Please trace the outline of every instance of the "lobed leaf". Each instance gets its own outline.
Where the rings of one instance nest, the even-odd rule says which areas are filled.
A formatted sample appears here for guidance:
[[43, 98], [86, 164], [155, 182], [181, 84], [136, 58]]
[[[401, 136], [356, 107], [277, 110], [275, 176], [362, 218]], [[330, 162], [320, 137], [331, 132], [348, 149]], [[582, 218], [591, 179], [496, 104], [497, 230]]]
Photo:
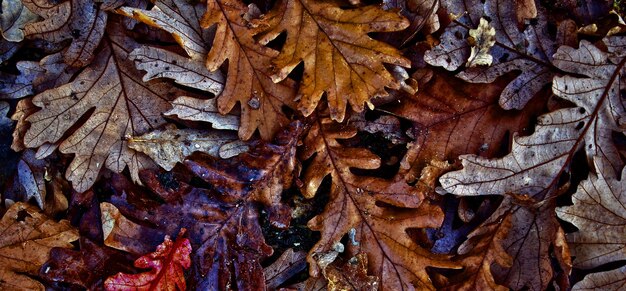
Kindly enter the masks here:
[[304, 62], [304, 74], [298, 92], [298, 108], [306, 117], [313, 113], [323, 94], [326, 93], [331, 118], [339, 122], [344, 120], [347, 104], [354, 110], [360, 112], [364, 110], [364, 104], [373, 107], [370, 100], [376, 96], [387, 96], [385, 87], [400, 89], [399, 84], [384, 66], [385, 63], [409, 67], [410, 63], [396, 48], [371, 38], [366, 34], [372, 32], [385, 32], [402, 30], [408, 26], [409, 22], [398, 14], [385, 11], [372, 5], [351, 9], [342, 9], [337, 2], [323, 2], [307, 0], [287, 0], [278, 2], [277, 6], [263, 17], [259, 24], [266, 27], [260, 37], [260, 42], [267, 43], [283, 32], [288, 34], [280, 54], [272, 61], [276, 68], [272, 77], [275, 82], [283, 81], [299, 63]]

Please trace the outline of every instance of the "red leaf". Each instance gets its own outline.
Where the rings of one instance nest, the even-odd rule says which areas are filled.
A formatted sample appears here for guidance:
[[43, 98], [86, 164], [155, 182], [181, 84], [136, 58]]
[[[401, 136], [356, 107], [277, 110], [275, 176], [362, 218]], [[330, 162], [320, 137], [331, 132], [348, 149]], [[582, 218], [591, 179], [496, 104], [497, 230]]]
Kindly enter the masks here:
[[108, 278], [105, 282], [105, 286], [106, 290], [185, 290], [186, 286], [183, 269], [188, 269], [191, 264], [190, 254], [192, 250], [190, 242], [188, 238], [182, 238], [186, 230], [182, 228], [175, 242], [171, 241], [169, 236], [166, 235], [163, 243], [157, 247], [157, 251], [141, 257], [135, 261], [134, 265], [139, 268], [148, 268], [153, 269], [148, 272], [136, 274], [130, 274], [120, 273]]

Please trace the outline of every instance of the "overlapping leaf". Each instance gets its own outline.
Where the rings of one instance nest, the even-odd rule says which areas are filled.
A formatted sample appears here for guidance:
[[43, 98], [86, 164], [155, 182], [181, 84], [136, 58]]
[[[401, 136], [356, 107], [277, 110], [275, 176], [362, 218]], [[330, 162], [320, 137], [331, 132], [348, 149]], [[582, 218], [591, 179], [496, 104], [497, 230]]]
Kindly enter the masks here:
[[356, 230], [354, 238], [359, 245], [351, 245], [355, 253], [362, 252], [368, 253], [372, 274], [380, 279], [381, 288], [385, 290], [397, 290], [417, 288], [434, 289], [425, 270], [427, 266], [449, 268], [455, 266], [443, 257], [432, 254], [415, 243], [407, 233], [408, 228], [439, 227], [444, 216], [440, 209], [423, 201], [423, 194], [411, 187], [398, 176], [392, 182], [383, 179], [357, 176], [350, 172], [350, 168], [371, 169], [379, 168], [380, 160], [376, 155], [365, 149], [343, 147], [337, 140], [351, 138], [357, 134], [354, 129], [336, 124], [330, 118], [319, 118], [304, 139], [304, 149], [300, 156], [304, 159], [314, 157], [305, 173], [303, 193], [307, 198], [313, 196], [326, 176], [331, 175], [332, 184], [329, 203], [321, 214], [313, 218], [308, 224], [311, 229], [321, 231], [322, 235], [321, 239], [311, 250], [308, 257], [311, 275], [318, 276], [320, 271], [316, 261], [316, 256], [327, 252], [346, 234], [352, 229]]
[[78, 232], [66, 221], [56, 222], [39, 212], [38, 208], [19, 202], [10, 207], [0, 221], [0, 232], [4, 235], [0, 236], [0, 289], [9, 290], [27, 289], [32, 290], [44, 290], [44, 286], [30, 276], [37, 276], [39, 269], [47, 260], [49, 251], [54, 247], [72, 248], [71, 242], [78, 238]]
[[23, 40], [24, 36], [24, 26], [28, 23], [38, 20], [38, 16], [25, 7], [20, 0], [5, 0], [1, 2], [2, 8], [0, 11], [0, 31], [4, 39], [13, 42], [19, 42]]
[[83, 67], [89, 64], [95, 56], [95, 52], [101, 40], [104, 35], [108, 16], [106, 11], [100, 9], [99, 5], [92, 1], [72, 0], [61, 2], [46, 0], [23, 0], [22, 2], [26, 8], [44, 19], [41, 21], [27, 24], [24, 28], [24, 32], [27, 37], [34, 38], [40, 38], [53, 43], [60, 43], [66, 40], [71, 40], [70, 46], [62, 52], [64, 61], [70, 66], [75, 67]]
[[572, 290], [576, 291], [595, 290], [621, 290], [626, 284], [626, 266], [617, 269], [603, 272], [593, 273], [585, 277], [582, 281], [578, 283], [573, 286]]
[[[239, 129], [239, 137], [248, 140], [257, 129], [263, 139], [270, 140], [282, 126], [287, 125], [289, 121], [283, 112], [283, 106], [294, 107], [295, 89], [295, 83], [288, 79], [275, 85], [270, 76], [271, 60], [279, 53], [274, 50], [260, 45], [254, 39], [255, 30], [248, 28], [252, 25], [245, 17], [248, 11], [245, 5], [238, 1], [211, 0], [201, 21], [202, 27], [207, 28], [215, 27], [215, 36], [213, 40], [211, 49], [206, 60], [206, 66], [210, 72], [217, 71], [228, 59], [228, 73], [224, 89], [217, 99], [217, 108], [221, 114], [227, 114], [239, 103], [241, 111], [241, 125]], [[206, 118], [205, 112], [214, 113], [214, 101], [191, 98], [179, 98], [174, 103], [174, 109], [167, 114], [175, 114], [184, 119], [199, 120]]]
[[544, 11], [539, 10], [536, 19], [528, 20], [523, 30], [518, 29], [517, 22], [518, 16], [516, 12], [525, 7], [516, 7], [515, 3], [520, 1], [511, 1], [491, 0], [487, 1], [469, 0], [454, 0], [442, 2], [448, 13], [458, 17], [445, 31], [441, 37], [441, 43], [425, 54], [425, 62], [435, 66], [440, 66], [450, 71], [454, 71], [461, 67], [469, 58], [471, 44], [468, 40], [469, 30], [479, 27], [479, 19], [484, 16], [491, 20], [490, 25], [495, 28], [495, 45], [488, 51], [493, 58], [493, 65], [485, 67], [466, 68], [457, 76], [469, 82], [480, 83], [491, 83], [497, 78], [509, 72], [516, 71], [522, 72], [502, 91], [499, 103], [505, 109], [521, 109], [538, 92], [551, 81], [556, 71], [551, 63], [553, 55], [560, 44], [549, 36], [547, 28], [547, 21]]
[[192, 250], [189, 239], [183, 237], [186, 229], [182, 229], [173, 243], [168, 235], [166, 235], [163, 243], [158, 246], [155, 252], [148, 254], [137, 259], [134, 264], [136, 268], [151, 269], [150, 271], [137, 274], [131, 274], [119, 273], [107, 279], [104, 284], [106, 290], [127, 290], [131, 288], [134, 290], [186, 290], [186, 284], [184, 274], [184, 270], [189, 268], [191, 264], [190, 254]]
[[388, 10], [392, 10], [399, 9], [403, 16], [407, 18], [410, 22], [410, 25], [405, 29], [401, 31], [382, 35], [380, 37], [387, 42], [399, 46], [403, 46], [411, 40], [420, 32], [426, 34], [432, 33], [436, 31], [440, 28], [439, 18], [437, 12], [440, 6], [440, 0], [434, 0], [422, 1], [414, 0], [383, 0], [383, 9]]
[[512, 193], [534, 195], [536, 200], [540, 200], [557, 186], [560, 175], [568, 170], [571, 160], [578, 149], [584, 146], [588, 157], [599, 156], [608, 160], [614, 172], [620, 171], [624, 164], [612, 138], [614, 131], [622, 131], [624, 127], [625, 103], [620, 89], [626, 81], [622, 76], [626, 62], [626, 39], [622, 37], [614, 37], [603, 40], [610, 50], [606, 54], [587, 41], [581, 41], [579, 50], [569, 47], [561, 47], [554, 57], [554, 63], [562, 70], [584, 76], [576, 77], [568, 75], [555, 78], [552, 87], [554, 94], [579, 106], [562, 109], [540, 116], [533, 134], [525, 137], [515, 136], [510, 154], [500, 159], [488, 159], [470, 155], [462, 156], [463, 170], [446, 174], [440, 180], [444, 188], [451, 193], [458, 195], [483, 195]]
[[277, 7], [265, 15], [260, 24], [268, 26], [260, 37], [261, 43], [267, 43], [286, 30], [288, 36], [279, 56], [273, 62], [276, 69], [272, 78], [276, 81], [284, 80], [299, 63], [304, 62], [304, 74], [298, 92], [299, 103], [298, 108], [306, 116], [312, 115], [324, 92], [327, 99], [331, 118], [340, 122], [344, 120], [347, 104], [355, 111], [363, 111], [365, 102], [372, 107], [370, 100], [376, 96], [386, 96], [385, 87], [399, 89], [399, 84], [384, 66], [385, 63], [408, 67], [410, 63], [398, 50], [389, 45], [372, 39], [366, 34], [372, 32], [385, 32], [401, 30], [409, 25], [408, 21], [396, 13], [386, 12], [375, 6], [371, 5], [353, 9], [341, 9], [338, 2], [323, 2], [307, 0], [286, 0], [277, 2]]
[[[571, 206], [561, 207], [557, 209], [559, 217], [575, 225], [579, 231], [567, 235], [567, 240], [571, 249], [575, 267], [588, 269], [612, 262], [626, 259], [626, 240], [623, 235], [626, 231], [626, 188], [624, 183], [626, 178], [626, 170], [622, 170], [621, 175], [615, 173], [608, 160], [601, 158], [595, 160], [595, 173], [591, 173], [589, 178], [580, 185], [572, 198], [574, 204]], [[620, 280], [625, 281], [626, 277], [622, 271]], [[609, 275], [596, 275], [601, 277]]]
[[499, 144], [510, 142], [505, 138], [508, 133], [523, 131], [530, 126], [530, 120], [543, 108], [542, 99], [536, 99], [531, 102], [524, 111], [516, 112], [502, 110], [498, 104], [499, 94], [506, 84], [506, 80], [498, 80], [493, 83], [485, 85], [466, 84], [458, 79], [452, 79], [448, 74], [436, 74], [416, 98], [402, 98], [401, 102], [389, 108], [392, 112], [413, 122], [413, 134], [416, 140], [409, 144], [408, 151], [401, 164], [402, 169], [407, 172], [409, 181], [414, 181], [423, 167], [433, 159], [444, 160], [454, 159], [460, 155], [471, 153], [486, 157], [494, 157], [500, 150]]
[[[33, 103], [42, 109], [26, 118], [32, 124], [24, 136], [24, 142], [27, 147], [40, 147], [50, 143], [60, 142], [59, 148], [60, 152], [76, 154], [66, 173], [66, 177], [70, 180], [77, 191], [84, 191], [93, 185], [101, 168], [105, 166], [113, 171], [120, 172], [128, 166], [135, 179], [139, 170], [150, 164], [149, 160], [127, 147], [123, 138], [128, 135], [135, 136], [142, 134], [161, 125], [165, 122], [161, 114], [169, 108], [169, 100], [181, 93], [164, 82], [153, 82], [148, 85], [142, 81], [132, 62], [128, 60], [128, 53], [137, 45], [114, 28], [110, 28], [107, 38], [103, 43], [90, 67], [81, 72], [69, 83], [39, 94], [33, 98]], [[66, 133], [76, 122], [85, 117], [88, 119], [67, 137]]]
[[[263, 288], [265, 283], [260, 261], [272, 254], [272, 248], [265, 243], [259, 223], [259, 210], [257, 204], [264, 206], [275, 225], [286, 227], [290, 218], [288, 208], [280, 203], [282, 190], [291, 185], [293, 172], [296, 166], [295, 153], [295, 146], [302, 128], [297, 124], [287, 132], [279, 134], [278, 145], [260, 144], [249, 152], [232, 160], [206, 159], [195, 161], [186, 161], [186, 165], [200, 178], [212, 184], [214, 191], [193, 187], [180, 180], [152, 175], [144, 182], [169, 203], [160, 205], [155, 201], [142, 203], [142, 208], [130, 202], [134, 199], [150, 200], [131, 188], [125, 188], [126, 184], [117, 185], [115, 190], [122, 194], [113, 197], [112, 201], [127, 221], [142, 221], [144, 226], [136, 224], [120, 233], [117, 222], [109, 232], [110, 237], [113, 233], [119, 239], [138, 244], [131, 251], [138, 250], [151, 242], [159, 233], [164, 234], [175, 232], [181, 227], [188, 228], [190, 241], [194, 250], [192, 254], [193, 267], [192, 272], [194, 280], [190, 283], [194, 288], [224, 290], [229, 285], [245, 290]], [[146, 222], [154, 227], [145, 227]], [[133, 245], [124, 243], [124, 247]]]

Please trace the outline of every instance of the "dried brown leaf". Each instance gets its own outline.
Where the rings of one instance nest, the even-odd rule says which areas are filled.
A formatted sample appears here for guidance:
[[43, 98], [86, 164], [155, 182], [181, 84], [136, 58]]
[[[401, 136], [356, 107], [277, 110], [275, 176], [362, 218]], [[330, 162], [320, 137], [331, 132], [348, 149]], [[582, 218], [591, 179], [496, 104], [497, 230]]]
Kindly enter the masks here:
[[388, 96], [385, 87], [399, 89], [399, 84], [384, 66], [384, 63], [410, 67], [409, 59], [404, 58], [396, 48], [368, 37], [367, 33], [397, 31], [405, 28], [409, 25], [408, 21], [396, 13], [386, 12], [380, 8], [372, 5], [351, 9], [341, 9], [338, 2], [322, 2], [307, 0], [285, 0], [278, 2], [277, 6], [263, 17], [259, 25], [267, 27], [260, 37], [261, 43], [267, 43], [286, 30], [287, 35], [286, 42], [277, 58], [273, 60], [276, 70], [272, 78], [276, 81], [284, 80], [299, 63], [304, 62], [304, 73], [298, 94], [299, 103], [298, 108], [306, 117], [313, 113], [323, 94], [326, 93], [331, 118], [340, 122], [344, 120], [347, 104], [355, 111], [363, 111], [365, 103], [372, 107], [370, 100], [376, 96]]
[[239, 141], [235, 132], [212, 131], [189, 129], [174, 129], [156, 130], [137, 137], [130, 137], [128, 140], [128, 146], [132, 149], [146, 154], [164, 169], [168, 171], [172, 170], [176, 164], [181, 162], [194, 152], [203, 152], [215, 157], [228, 158], [235, 156], [249, 149], [246, 144]]
[[[241, 110], [241, 125], [239, 129], [239, 137], [245, 140], [249, 139], [257, 128], [263, 140], [270, 140], [280, 128], [288, 124], [289, 120], [282, 111], [283, 106], [294, 108], [295, 88], [295, 83], [290, 80], [285, 80], [275, 84], [271, 78], [271, 60], [278, 55], [278, 51], [259, 45], [253, 37], [257, 29], [251, 29], [251, 23], [244, 18], [249, 8], [239, 1], [210, 0], [208, 4], [207, 11], [201, 21], [202, 27], [206, 28], [215, 27], [216, 32], [212, 47], [207, 57], [206, 64], [209, 71], [217, 71], [228, 59], [228, 71], [226, 83], [224, 89], [217, 99], [217, 106], [220, 113], [225, 114], [232, 111], [238, 102]], [[187, 107], [194, 108], [194, 112], [203, 112], [204, 108], [214, 106], [203, 99], [187, 100], [183, 102]]]
[[36, 21], [38, 16], [25, 7], [20, 0], [2, 0], [2, 9], [0, 9], [0, 32], [3, 38], [12, 42], [21, 42], [24, 37], [24, 26], [28, 23]]
[[573, 286], [572, 291], [583, 291], [587, 290], [591, 291], [596, 290], [600, 290], [613, 291], [622, 290], [626, 284], [626, 266], [621, 267], [621, 268], [609, 271], [594, 273], [587, 275], [584, 279]]
[[0, 288], [7, 290], [44, 290], [44, 285], [30, 277], [38, 275], [39, 268], [47, 261], [49, 250], [55, 247], [72, 248], [71, 242], [78, 238], [78, 232], [66, 221], [55, 222], [41, 213], [37, 208], [18, 201], [9, 208], [0, 221], [0, 232], [4, 235], [0, 236]]
[[[111, 26], [91, 66], [82, 71], [69, 83], [39, 94], [33, 98], [33, 103], [42, 109], [26, 118], [32, 124], [24, 136], [24, 144], [30, 148], [43, 146], [47, 143], [60, 143], [59, 150], [63, 153], [76, 154], [65, 175], [73, 184], [74, 189], [81, 192], [92, 186], [103, 166], [119, 173], [128, 166], [134, 179], [138, 181], [138, 170], [151, 166], [151, 161], [144, 156], [128, 148], [123, 138], [128, 135], [137, 136], [162, 125], [165, 121], [160, 114], [168, 109], [172, 95], [183, 95], [179, 90], [171, 87], [168, 83], [155, 81], [148, 85], [143, 82], [133, 63], [128, 60], [128, 54], [137, 44], [119, 32], [119, 26]], [[65, 134], [81, 118], [87, 118], [73, 133]]]
[[274, 290], [297, 273], [303, 271], [306, 267], [306, 253], [301, 251], [295, 252], [290, 248], [285, 251], [274, 263], [264, 269], [264, 274], [267, 290]]
[[378, 168], [380, 162], [377, 156], [365, 149], [343, 147], [337, 140], [350, 138], [356, 135], [356, 130], [348, 126], [336, 124], [329, 118], [318, 118], [305, 137], [301, 159], [314, 158], [304, 174], [304, 183], [303, 194], [307, 197], [313, 196], [326, 176], [331, 175], [332, 184], [329, 202], [323, 212], [307, 223], [310, 229], [321, 231], [322, 235], [321, 240], [310, 250], [308, 258], [311, 276], [318, 276], [320, 271], [316, 261], [316, 257], [329, 251], [346, 234], [354, 229], [353, 243], [349, 246], [354, 253], [363, 252], [369, 255], [369, 267], [372, 274], [380, 279], [382, 289], [398, 290], [416, 288], [434, 289], [425, 270], [427, 266], [446, 268], [452, 268], [456, 266], [441, 256], [434, 255], [414, 242], [405, 230], [412, 228], [439, 227], [443, 219], [443, 214], [439, 208], [422, 201], [424, 194], [411, 187], [400, 177], [390, 180], [356, 176], [351, 172], [349, 168], [372, 169]]

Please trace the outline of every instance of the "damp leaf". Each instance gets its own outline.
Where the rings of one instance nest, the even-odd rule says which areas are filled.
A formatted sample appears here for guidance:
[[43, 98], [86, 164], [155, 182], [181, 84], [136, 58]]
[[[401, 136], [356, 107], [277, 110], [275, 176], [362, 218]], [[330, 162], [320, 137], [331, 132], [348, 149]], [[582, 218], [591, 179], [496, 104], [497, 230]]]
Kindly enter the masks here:
[[78, 232], [65, 220], [57, 222], [44, 215], [35, 207], [18, 201], [8, 209], [0, 221], [0, 230], [3, 234], [0, 240], [0, 288], [7, 290], [25, 289], [34, 290], [45, 290], [44, 285], [32, 278], [38, 275], [39, 269], [48, 259], [48, 253], [53, 247], [72, 248], [72, 242], [78, 239]]
[[367, 33], [398, 31], [407, 27], [410, 23], [397, 13], [387, 12], [374, 5], [370, 5], [351, 9], [342, 9], [336, 1], [322, 2], [307, 0], [284, 0], [277, 3], [275, 8], [264, 16], [258, 25], [267, 27], [260, 36], [260, 41], [265, 44], [274, 39], [284, 31], [288, 36], [279, 56], [272, 61], [276, 69], [272, 77], [277, 82], [285, 79], [300, 63], [304, 63], [304, 71], [298, 94], [298, 109], [306, 116], [312, 115], [324, 92], [327, 99], [331, 118], [340, 122], [344, 120], [348, 103], [354, 111], [363, 111], [366, 103], [372, 108], [371, 99], [376, 96], [386, 96], [385, 87], [399, 89], [399, 84], [385, 67], [384, 63], [409, 67], [410, 63], [397, 49], [387, 44], [370, 38]]

